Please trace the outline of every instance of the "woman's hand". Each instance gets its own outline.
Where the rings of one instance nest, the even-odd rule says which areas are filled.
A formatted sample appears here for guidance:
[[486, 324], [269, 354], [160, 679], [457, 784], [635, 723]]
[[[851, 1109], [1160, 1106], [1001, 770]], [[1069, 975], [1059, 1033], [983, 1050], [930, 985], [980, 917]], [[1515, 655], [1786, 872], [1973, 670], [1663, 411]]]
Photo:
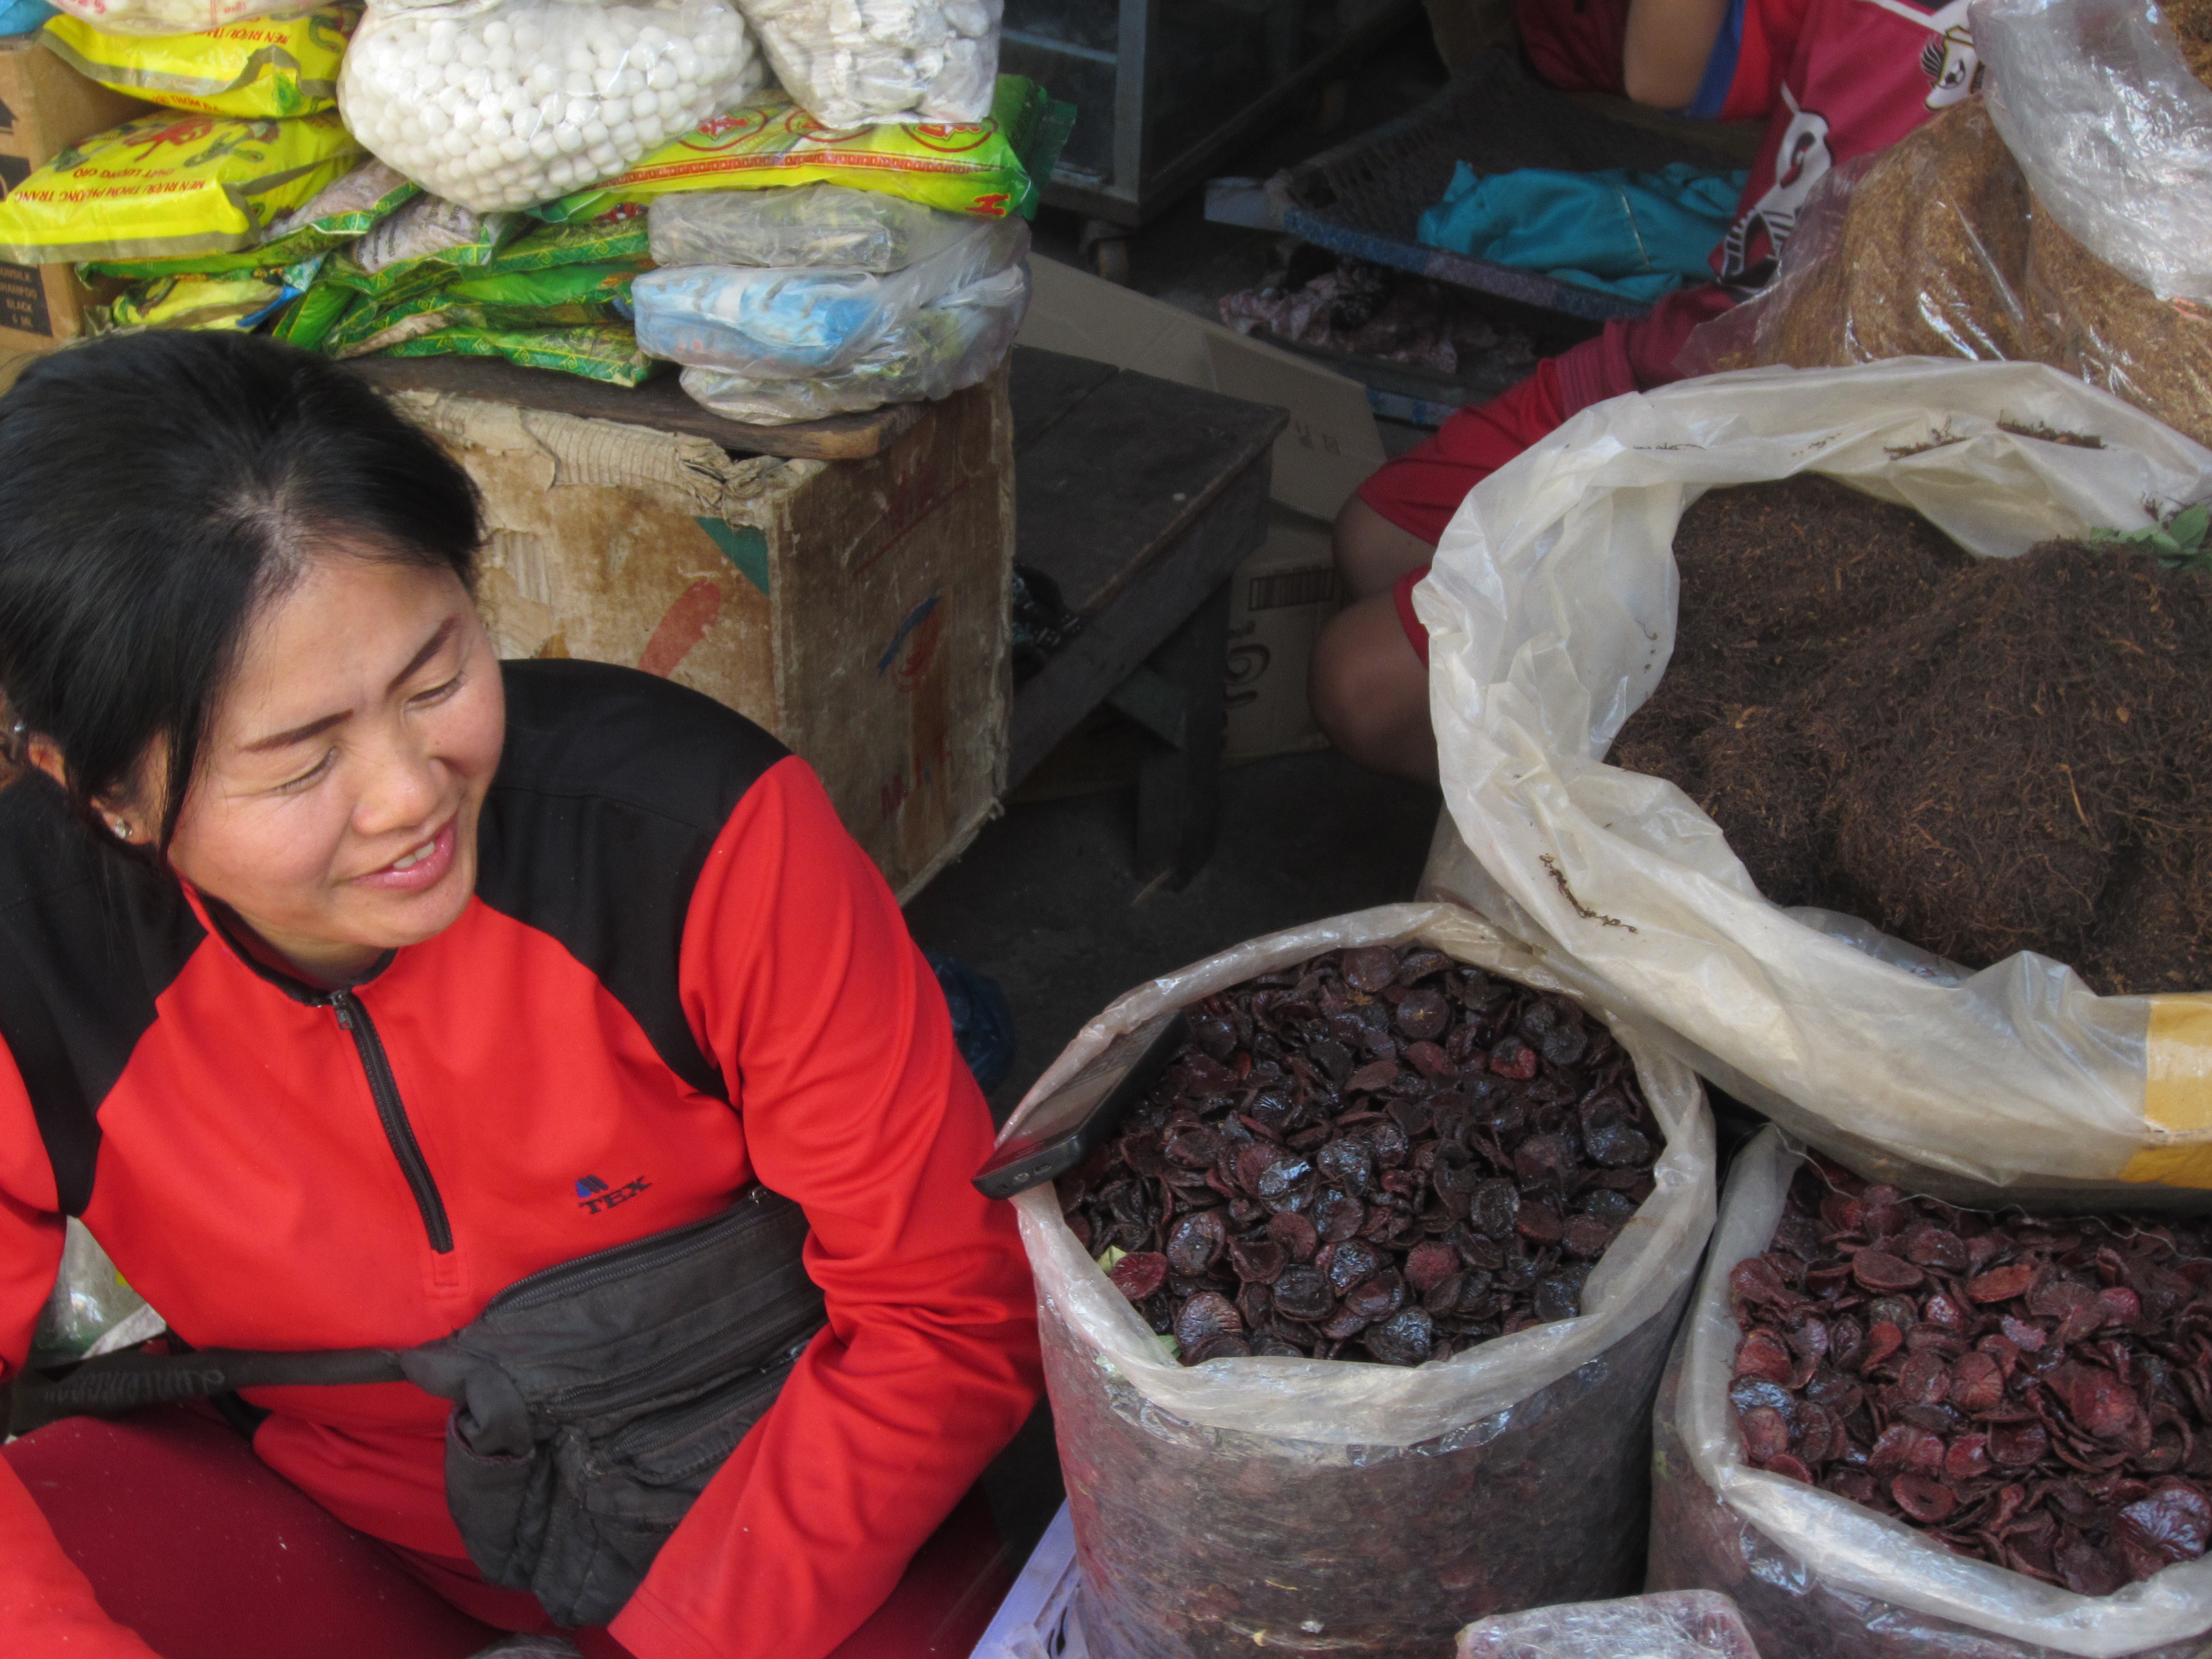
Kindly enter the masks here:
[[1623, 82], [1628, 97], [1661, 109], [1675, 110], [1689, 105], [1697, 94], [1731, 0], [1631, 0], [1625, 32]]

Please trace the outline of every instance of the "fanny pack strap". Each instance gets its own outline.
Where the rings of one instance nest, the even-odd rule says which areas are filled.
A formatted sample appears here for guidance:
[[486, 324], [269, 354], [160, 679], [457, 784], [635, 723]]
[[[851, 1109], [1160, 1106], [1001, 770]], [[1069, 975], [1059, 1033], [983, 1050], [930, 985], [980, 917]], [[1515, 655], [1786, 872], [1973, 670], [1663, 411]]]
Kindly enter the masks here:
[[247, 1388], [377, 1383], [404, 1380], [397, 1352], [376, 1348], [287, 1352], [217, 1348], [177, 1354], [118, 1353], [84, 1361], [58, 1379], [27, 1369], [15, 1381], [17, 1420], [44, 1421], [72, 1415], [111, 1416], [161, 1404], [221, 1395]]

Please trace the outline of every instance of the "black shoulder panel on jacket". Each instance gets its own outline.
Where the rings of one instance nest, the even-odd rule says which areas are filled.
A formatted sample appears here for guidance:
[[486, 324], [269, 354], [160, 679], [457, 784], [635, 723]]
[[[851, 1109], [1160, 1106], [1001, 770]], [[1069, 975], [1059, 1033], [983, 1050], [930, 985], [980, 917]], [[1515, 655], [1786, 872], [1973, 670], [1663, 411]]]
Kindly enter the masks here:
[[26, 1086], [52, 1168], [62, 1212], [80, 1215], [90, 1200], [100, 1138], [97, 1111], [155, 1017], [155, 1003], [206, 936], [174, 879], [96, 844], [45, 780], [31, 776], [0, 790], [0, 1030]]
[[703, 695], [634, 670], [573, 660], [503, 663], [507, 701], [507, 744], [482, 819], [477, 895], [489, 906], [557, 939], [635, 1018], [665, 1062], [692, 1088], [727, 1098], [719, 1066], [700, 1051], [681, 1007], [678, 964], [690, 901], [707, 855], [745, 790], [788, 752], [759, 727]]

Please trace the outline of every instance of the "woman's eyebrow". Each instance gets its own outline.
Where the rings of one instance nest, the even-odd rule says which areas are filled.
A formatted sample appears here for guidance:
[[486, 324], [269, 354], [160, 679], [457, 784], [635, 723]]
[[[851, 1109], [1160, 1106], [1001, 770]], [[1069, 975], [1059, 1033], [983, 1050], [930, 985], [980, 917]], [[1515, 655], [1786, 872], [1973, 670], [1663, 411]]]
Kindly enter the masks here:
[[[307, 724], [257, 739], [242, 746], [246, 753], [259, 753], [290, 746], [316, 737], [349, 719], [351, 711], [341, 711], [323, 716]], [[449, 617], [439, 627], [392, 681], [390, 689], [397, 690], [426, 665], [453, 635], [459, 624], [459, 618]]]

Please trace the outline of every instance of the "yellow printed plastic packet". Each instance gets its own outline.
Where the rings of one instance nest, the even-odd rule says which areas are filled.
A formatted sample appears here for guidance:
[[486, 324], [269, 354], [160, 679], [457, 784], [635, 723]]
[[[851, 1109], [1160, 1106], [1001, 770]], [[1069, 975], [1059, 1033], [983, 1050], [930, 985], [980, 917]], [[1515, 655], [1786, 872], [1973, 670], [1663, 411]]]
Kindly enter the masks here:
[[624, 386], [638, 385], [663, 366], [638, 350], [634, 332], [627, 325], [605, 325], [526, 330], [501, 330], [465, 326], [446, 329], [395, 346], [381, 354], [394, 358], [459, 355], [500, 358], [525, 367], [547, 368]]
[[48, 21], [40, 33], [43, 43], [86, 77], [149, 102], [204, 113], [289, 118], [335, 108], [337, 67], [361, 14], [359, 5], [341, 3], [296, 17], [248, 19], [200, 33], [155, 36], [106, 33], [66, 11]]
[[289, 119], [171, 114], [142, 117], [65, 149], [0, 199], [0, 258], [22, 264], [143, 258], [228, 252], [254, 246], [271, 225], [351, 168], [363, 152], [333, 112]]
[[148, 328], [252, 330], [290, 294], [277, 272], [237, 276], [185, 276], [159, 278], [133, 287], [107, 308], [104, 331]]
[[679, 191], [786, 186], [826, 182], [877, 191], [942, 209], [998, 218], [1013, 213], [1033, 218], [1038, 198], [1036, 179], [1048, 176], [1073, 118], [1073, 106], [1055, 102], [1036, 83], [1020, 76], [1001, 76], [988, 119], [963, 125], [879, 125], [837, 130], [826, 128], [781, 93], [764, 94], [724, 114], [710, 118], [606, 183], [532, 210], [556, 222], [600, 217], [610, 210]]
[[234, 273], [288, 264], [328, 252], [362, 235], [420, 193], [419, 186], [373, 157], [321, 190], [311, 200], [269, 227], [261, 243], [236, 252], [164, 259], [85, 262], [82, 270], [87, 276], [113, 276], [138, 279], [174, 275]]

